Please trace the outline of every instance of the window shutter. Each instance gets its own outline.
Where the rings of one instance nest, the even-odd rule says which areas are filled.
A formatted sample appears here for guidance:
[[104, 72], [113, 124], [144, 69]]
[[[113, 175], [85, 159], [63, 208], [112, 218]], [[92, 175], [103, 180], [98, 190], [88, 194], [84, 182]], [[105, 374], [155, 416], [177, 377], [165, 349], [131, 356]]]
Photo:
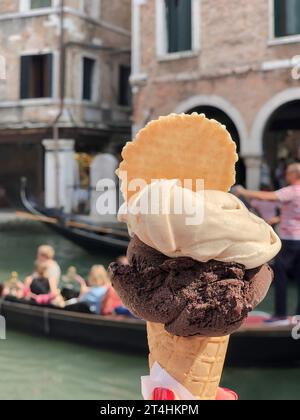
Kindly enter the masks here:
[[168, 37], [168, 52], [170, 53], [177, 52], [178, 50], [178, 20], [177, 9], [176, 5], [178, 0], [166, 0], [167, 25]]
[[132, 96], [130, 82], [131, 67], [127, 66], [121, 65], [119, 71], [119, 104], [122, 106], [131, 106]]
[[300, 0], [274, 0], [274, 19], [275, 33], [275, 37], [291, 36], [300, 34]]
[[168, 36], [168, 52], [171, 53], [183, 51], [188, 51], [192, 49], [192, 0], [165, 0], [166, 8], [166, 16]]
[[30, 95], [29, 96], [30, 88], [30, 74], [31, 56], [22, 56], [21, 59], [21, 65], [20, 86], [20, 95], [21, 99], [28, 99]]
[[93, 94], [93, 81], [94, 75], [95, 61], [96, 60], [85, 57], [83, 59], [83, 100], [88, 100], [88, 101], [92, 100]]
[[285, 0], [274, 0], [274, 4], [275, 24], [275, 36], [278, 37], [284, 36], [285, 32]]
[[295, 35], [300, 34], [300, 1], [298, 0], [286, 0], [286, 34], [289, 35]]
[[191, 0], [179, 0], [177, 9], [178, 17], [178, 51], [188, 51], [192, 49], [192, 11]]

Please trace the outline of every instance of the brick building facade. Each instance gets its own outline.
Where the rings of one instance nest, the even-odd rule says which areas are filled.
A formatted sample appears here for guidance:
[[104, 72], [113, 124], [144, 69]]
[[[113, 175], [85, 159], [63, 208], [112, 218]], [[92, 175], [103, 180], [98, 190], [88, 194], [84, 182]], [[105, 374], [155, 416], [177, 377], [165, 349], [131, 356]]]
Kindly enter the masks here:
[[44, 154], [43, 139], [52, 139], [54, 122], [59, 130], [59, 139], [75, 139], [75, 151], [93, 153], [108, 152], [117, 154], [124, 143], [130, 136], [131, 116], [129, 76], [130, 72], [131, 27], [131, 9], [130, 0], [1, 0], [0, 5], [0, 50], [1, 62], [5, 64], [6, 80], [0, 80], [0, 185], [8, 191], [9, 198], [14, 199], [18, 193], [20, 175], [26, 175], [29, 179], [32, 191], [36, 195], [42, 195], [44, 184]]
[[138, 130], [149, 120], [171, 112], [204, 112], [210, 117], [216, 118], [226, 124], [238, 144], [241, 158], [239, 169], [239, 182], [246, 182], [248, 186], [257, 188], [261, 180], [261, 167], [264, 158], [273, 181], [279, 159], [300, 159], [300, 87], [298, 66], [300, 51], [300, 2], [295, 0], [191, 0], [132, 0], [132, 33], [133, 37], [132, 82], [134, 97], [134, 130]]

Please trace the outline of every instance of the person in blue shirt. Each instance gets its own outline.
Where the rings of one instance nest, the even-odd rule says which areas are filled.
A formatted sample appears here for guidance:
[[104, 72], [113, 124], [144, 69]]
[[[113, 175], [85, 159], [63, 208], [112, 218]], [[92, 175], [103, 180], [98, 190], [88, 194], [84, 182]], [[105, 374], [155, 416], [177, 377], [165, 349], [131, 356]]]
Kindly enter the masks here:
[[109, 288], [111, 285], [108, 274], [104, 266], [100, 265], [96, 265], [91, 268], [88, 279], [88, 285], [83, 291], [82, 295], [78, 300], [74, 301], [67, 302], [65, 309], [70, 311], [74, 311], [97, 314], [101, 314], [102, 304]]
[[102, 304], [109, 287], [111, 286], [107, 271], [104, 266], [100, 265], [96, 265], [91, 268], [88, 280], [88, 286], [86, 291], [79, 300], [82, 303], [86, 304], [89, 308], [92, 313], [100, 314], [101, 312]]

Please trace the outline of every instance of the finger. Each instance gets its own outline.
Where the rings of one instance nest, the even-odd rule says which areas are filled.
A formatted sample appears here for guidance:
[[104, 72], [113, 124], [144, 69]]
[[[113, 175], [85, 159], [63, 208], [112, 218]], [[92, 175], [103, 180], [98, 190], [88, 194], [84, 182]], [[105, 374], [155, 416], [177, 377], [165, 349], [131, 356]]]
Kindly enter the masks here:
[[221, 400], [225, 401], [226, 400], [237, 401], [238, 399], [238, 395], [233, 391], [229, 390], [225, 388], [218, 388], [217, 396], [216, 400], [222, 401]]

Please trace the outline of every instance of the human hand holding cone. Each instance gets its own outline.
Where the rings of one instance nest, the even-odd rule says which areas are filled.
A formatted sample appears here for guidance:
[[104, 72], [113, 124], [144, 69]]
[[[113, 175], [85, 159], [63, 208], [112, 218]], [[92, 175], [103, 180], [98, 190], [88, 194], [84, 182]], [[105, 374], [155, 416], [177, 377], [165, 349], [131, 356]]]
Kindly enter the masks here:
[[147, 322], [147, 326], [149, 350], [150, 350], [149, 361], [151, 369], [156, 362], [193, 395], [200, 400], [215, 400], [221, 379], [230, 336], [218, 337], [214, 338], [208, 337], [180, 337], [174, 336], [165, 331], [164, 326], [160, 324]]
[[[126, 222], [133, 237], [128, 252], [130, 266], [124, 267], [115, 264], [111, 265], [112, 281], [124, 303], [138, 316], [147, 320], [150, 368], [156, 363], [198, 400], [215, 400], [223, 369], [230, 333], [238, 329], [251, 310], [264, 298], [273, 278], [271, 271], [267, 266], [260, 267], [279, 251], [280, 242], [269, 226], [259, 219], [255, 220], [241, 203], [227, 192], [235, 181], [236, 147], [225, 127], [213, 120], [209, 120], [203, 115], [172, 115], [152, 122], [138, 134], [136, 140], [126, 145], [118, 174], [121, 180], [121, 188], [125, 198], [129, 203], [125, 216], [120, 211], [120, 220]], [[196, 185], [199, 179], [204, 179], [206, 215], [203, 222], [191, 230], [184, 225], [183, 216], [174, 213], [153, 215], [138, 213], [139, 206], [145, 197], [152, 192], [156, 198], [162, 193], [164, 204], [174, 203], [178, 192], [184, 191], [184, 195], [191, 203], [200, 200]], [[131, 191], [130, 182], [142, 178], [148, 186], [139, 191]], [[236, 233], [235, 223], [239, 216], [245, 225], [245, 234]], [[174, 179], [180, 180], [183, 186], [186, 180], [191, 181], [190, 191], [177, 185]], [[259, 237], [256, 245], [254, 239], [257, 232]], [[236, 245], [240, 235], [242, 244]]]

